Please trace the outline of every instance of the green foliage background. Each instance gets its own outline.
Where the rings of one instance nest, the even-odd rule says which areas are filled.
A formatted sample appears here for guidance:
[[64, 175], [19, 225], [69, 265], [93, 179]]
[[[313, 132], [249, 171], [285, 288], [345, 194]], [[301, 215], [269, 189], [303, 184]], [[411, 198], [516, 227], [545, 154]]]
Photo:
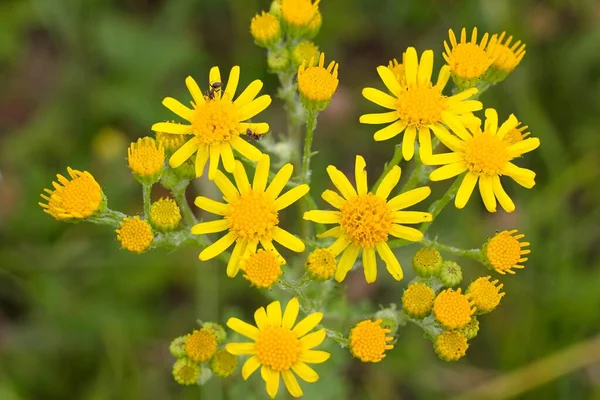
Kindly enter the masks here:
[[[265, 81], [264, 93], [276, 94], [276, 77], [267, 73], [264, 50], [254, 46], [248, 30], [250, 18], [269, 3], [255, 0], [6, 0], [0, 3], [0, 372], [0, 399], [64, 399], [263, 398], [264, 390], [257, 375], [244, 384], [239, 376], [225, 381], [216, 380], [201, 389], [178, 387], [169, 375], [173, 360], [167, 349], [170, 339], [191, 330], [197, 318], [222, 322], [233, 313], [249, 318], [253, 309], [268, 301], [242, 279], [227, 279], [222, 265], [197, 261], [197, 249], [187, 248], [173, 253], [153, 252], [138, 256], [120, 250], [114, 233], [103, 226], [58, 223], [44, 214], [37, 204], [39, 194], [67, 165], [92, 172], [103, 187], [111, 207], [131, 214], [142, 212], [141, 188], [130, 176], [126, 166], [126, 145], [137, 137], [149, 135], [151, 123], [172, 117], [161, 104], [162, 97], [188, 98], [183, 79], [190, 74], [205, 83], [211, 65], [242, 67], [241, 85], [259, 77]], [[600, 333], [600, 189], [600, 4], [592, 0], [582, 1], [322, 0], [324, 25], [316, 41], [329, 58], [340, 62], [340, 87], [331, 105], [320, 117], [315, 143], [313, 194], [330, 185], [323, 170], [330, 162], [350, 172], [357, 152], [366, 157], [372, 181], [394, 150], [389, 142], [373, 143], [373, 127], [358, 124], [360, 113], [378, 111], [359, 94], [362, 86], [382, 86], [374, 68], [401, 54], [408, 45], [434, 49], [438, 66], [447, 29], [477, 26], [482, 30], [510, 32], [527, 43], [527, 55], [515, 74], [481, 96], [485, 106], [498, 108], [502, 119], [514, 112], [543, 144], [520, 163], [537, 171], [537, 185], [530, 191], [508, 184], [518, 211], [489, 215], [475, 196], [462, 212], [448, 206], [432, 228], [445, 243], [476, 248], [497, 230], [519, 228], [532, 244], [532, 254], [525, 270], [503, 279], [507, 294], [498, 310], [481, 318], [482, 328], [464, 360], [450, 365], [439, 360], [416, 326], [402, 327], [396, 347], [380, 365], [361, 365], [331, 344], [332, 360], [318, 369], [322, 377], [318, 384], [305, 385], [307, 399], [435, 399], [455, 396], [494, 376], [498, 376]], [[412, 276], [409, 260], [417, 247], [402, 248], [401, 259], [407, 276], [401, 285], [382, 275], [375, 285], [365, 286], [360, 272], [347, 282], [351, 307], [361, 310], [399, 301], [404, 286]], [[518, 396], [525, 399], [600, 399], [600, 366], [596, 364]], [[280, 100], [262, 114], [277, 133], [285, 127]], [[465, 280], [487, 273], [480, 266], [464, 260]], [[446, 190], [448, 182], [433, 184], [434, 196]], [[194, 193], [205, 193], [213, 187], [197, 185]], [[156, 187], [154, 198], [166, 193]]]

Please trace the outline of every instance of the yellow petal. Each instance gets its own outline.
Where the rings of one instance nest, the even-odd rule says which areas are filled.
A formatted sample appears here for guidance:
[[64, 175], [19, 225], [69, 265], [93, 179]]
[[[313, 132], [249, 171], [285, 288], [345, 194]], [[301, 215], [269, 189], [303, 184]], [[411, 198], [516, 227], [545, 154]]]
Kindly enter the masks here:
[[296, 398], [303, 396], [303, 392], [298, 383], [298, 382], [293, 373], [288, 370], [281, 371], [281, 373], [284, 383], [287, 389], [292, 396]]
[[432, 221], [432, 214], [427, 212], [411, 211], [397, 211], [393, 213], [393, 222], [401, 224], [418, 224]]
[[203, 196], [199, 196], [195, 199], [194, 203], [197, 207], [208, 212], [219, 215], [225, 215], [228, 209], [228, 205], [223, 203], [218, 202], [209, 198]]
[[355, 162], [355, 176], [356, 188], [359, 195], [365, 195], [368, 191], [367, 180], [366, 163], [363, 157], [357, 154]]
[[448, 65], [444, 65], [440, 70], [436, 84], [436, 87], [441, 91], [444, 89], [451, 75], [451, 70], [449, 66]]
[[276, 199], [287, 184], [292, 176], [293, 170], [293, 166], [291, 163], [287, 163], [278, 171], [272, 181], [267, 188], [266, 193]]
[[508, 195], [505, 191], [501, 184], [499, 176], [493, 176], [493, 190], [495, 195], [503, 209], [507, 212], [513, 212], [515, 209], [515, 205]]
[[267, 306], [266, 310], [269, 321], [272, 326], [275, 326], [280, 327], [282, 322], [282, 314], [281, 305], [279, 301], [274, 301]]
[[403, 139], [402, 144], [402, 150], [403, 158], [408, 161], [411, 160], [414, 154], [414, 149], [417, 133], [416, 126], [411, 125], [406, 128]]
[[358, 122], [365, 124], [381, 124], [390, 123], [396, 121], [399, 117], [396, 111], [389, 111], [391, 112], [379, 113], [374, 113], [361, 115]]
[[239, 196], [239, 192], [236, 188], [227, 177], [221, 171], [217, 171], [214, 178], [215, 183], [219, 189], [223, 194], [225, 199], [229, 202]]
[[[293, 365], [292, 369], [300, 378], [306, 382], [310, 383], [314, 383], [319, 379], [319, 375], [310, 367], [304, 362], [300, 361]], [[321, 351], [319, 353], [327, 354], [327, 359], [329, 358], [329, 354]], [[300, 358], [307, 353], [308, 352], [304, 352], [300, 354]], [[323, 356], [320, 357], [323, 358]]]
[[[247, 247], [248, 242], [239, 240], [236, 244], [229, 260], [227, 264], [226, 271], [227, 276], [231, 278], [235, 277], [239, 271], [240, 265], [240, 260], [245, 252]], [[260, 325], [256, 324], [258, 325], [260, 329]]]
[[403, 277], [403, 272], [400, 264], [396, 257], [393, 253], [389, 246], [386, 242], [380, 242], [376, 244], [376, 248], [378, 253], [386, 265], [386, 269], [395, 280], [400, 281]]
[[356, 197], [357, 193], [353, 186], [344, 174], [336, 168], [330, 164], [326, 170], [331, 180], [334, 185], [346, 199], [350, 199]]
[[313, 210], [304, 212], [303, 219], [312, 221], [317, 223], [326, 224], [332, 224], [339, 223], [341, 215], [339, 211], [317, 210]]
[[232, 149], [228, 142], [224, 142], [220, 144], [220, 153], [223, 161], [223, 165], [226, 171], [230, 173], [234, 172], [235, 168], [235, 161]]
[[282, 319], [282, 328], [292, 329], [296, 321], [299, 311], [299, 303], [298, 299], [294, 297], [287, 303]]
[[468, 172], [465, 176], [460, 186], [455, 199], [455, 204], [456, 208], [461, 209], [466, 205], [475, 187], [478, 180], [478, 176], [470, 172]]
[[377, 274], [377, 270], [376, 257], [375, 252], [373, 248], [367, 248], [363, 250], [362, 256], [365, 279], [367, 283], [372, 283], [376, 281]]
[[401, 174], [401, 170], [399, 166], [394, 166], [390, 171], [383, 179], [381, 183], [376, 192], [376, 196], [386, 199], [397, 185], [400, 179]]
[[238, 109], [238, 115], [240, 121], [244, 121], [251, 118], [255, 116], [266, 109], [270, 105], [272, 100], [269, 95], [262, 95], [251, 102]]
[[197, 178], [202, 176], [207, 162], [209, 158], [209, 147], [205, 145], [201, 145], [198, 149], [196, 154], [195, 165], [194, 163], [195, 169], [195, 173]]
[[[216, 66], [214, 66], [210, 69], [209, 74], [209, 86], [217, 82], [222, 82], [222, 81], [219, 68]], [[221, 96], [221, 90], [220, 90], [216, 92], [215, 93], [215, 98], [220, 100]]]
[[492, 135], [496, 135], [498, 128], [498, 115], [495, 109], [491, 108], [489, 108], [485, 110], [485, 117], [486, 117], [484, 130]]
[[404, 58], [403, 62], [405, 70], [405, 74], [407, 86], [413, 86], [417, 83], [418, 65], [418, 57], [415, 47], [409, 47], [404, 54]]
[[374, 137], [374, 141], [384, 141], [392, 138], [403, 132], [407, 125], [404, 121], [398, 120], [393, 123], [375, 132]]
[[256, 168], [253, 180], [253, 190], [259, 192], [264, 192], [267, 184], [269, 173], [270, 163], [270, 159], [268, 155], [264, 154], [258, 162]]
[[293, 188], [278, 198], [275, 202], [275, 206], [278, 211], [283, 209], [289, 206], [300, 199], [307, 193], [308, 193], [310, 188], [307, 184], [303, 184]]
[[[314, 350], [309, 350], [301, 353], [298, 361], [307, 363], [316, 364], [324, 363], [326, 361], [330, 358], [330, 354], [324, 351]], [[310, 383], [310, 380], [304, 378], [301, 374], [297, 372], [300, 377]], [[294, 367], [291, 368], [294, 369]]]
[[439, 181], [449, 179], [458, 175], [459, 175], [468, 169], [463, 162], [458, 162], [451, 164], [445, 165], [431, 172], [430, 176], [430, 180], [435, 181]]
[[264, 307], [261, 307], [254, 312], [254, 317], [257, 327], [262, 330], [269, 326], [269, 320], [266, 311]]
[[240, 66], [233, 66], [230, 72], [226, 87], [225, 86], [224, 94], [225, 98], [229, 101], [233, 101], [234, 96], [239, 82], [240, 72]]
[[279, 385], [280, 377], [279, 372], [274, 371], [264, 365], [263, 365], [261, 369], [261, 375], [263, 379], [266, 383], [266, 388], [267, 392], [271, 398], [275, 398], [277, 394]]
[[419, 84], [426, 84], [430, 82], [433, 69], [433, 60], [434, 56], [432, 50], [427, 50], [422, 53], [419, 65], [418, 70], [417, 80]]
[[507, 120], [501, 125], [497, 132], [496, 136], [500, 139], [501, 139], [509, 132], [514, 129], [518, 126], [519, 122], [516, 117], [512, 114], [511, 114]]
[[177, 123], [163, 122], [155, 123], [151, 128], [152, 131], [159, 132], [175, 134], [192, 134], [192, 125], [186, 125]]
[[534, 150], [540, 146], [540, 140], [537, 138], [527, 138], [527, 139], [509, 146], [508, 149], [509, 155], [513, 158], [519, 157], [523, 154], [530, 152]]
[[304, 336], [300, 340], [301, 348], [304, 350], [308, 350], [320, 345], [325, 340], [326, 336], [326, 329], [320, 329], [320, 330], [310, 333]]
[[310, 314], [299, 322], [292, 330], [296, 335], [299, 339], [305, 335], [317, 326], [321, 321], [323, 317], [323, 313], [319, 312], [314, 313]]
[[387, 108], [392, 110], [396, 110], [396, 99], [382, 91], [374, 88], [364, 88], [362, 91], [362, 95], [368, 100], [382, 107]]
[[250, 84], [240, 95], [233, 103], [236, 107], [240, 108], [250, 103], [258, 94], [262, 88], [263, 84], [261, 80], [256, 80], [250, 83]]
[[226, 250], [236, 241], [236, 237], [233, 233], [229, 232], [211, 245], [206, 248], [200, 253], [199, 258], [202, 261], [206, 261], [215, 257], [222, 253]]
[[450, 133], [443, 125], [439, 124], [435, 124], [430, 126], [431, 129], [437, 138], [446, 146], [453, 151], [456, 152], [460, 151], [464, 146], [462, 141], [458, 138]]
[[220, 151], [220, 146], [217, 142], [217, 144], [214, 144], [210, 145], [209, 154], [210, 152], [209, 170], [208, 177], [210, 180], [214, 180], [215, 175], [218, 169], [220, 159], [221, 149]]
[[325, 238], [329, 237], [338, 238], [344, 233], [340, 226], [336, 226], [336, 227], [330, 229], [322, 233], [315, 235], [319, 238]]
[[421, 241], [423, 237], [423, 233], [417, 229], [403, 226], [402, 225], [392, 224], [392, 227], [389, 233], [393, 236], [410, 241], [416, 242]]
[[247, 380], [261, 365], [261, 364], [257, 356], [253, 356], [248, 359], [247, 359], [242, 368], [242, 376], [244, 380]]
[[431, 140], [431, 134], [430, 129], [426, 126], [421, 126], [418, 131], [419, 144], [420, 148], [419, 150], [420, 158], [423, 163], [427, 165], [426, 160], [431, 157], [433, 152], [433, 148]]
[[229, 229], [229, 221], [225, 219], [220, 219], [214, 221], [204, 222], [194, 225], [191, 229], [191, 234], [197, 235], [220, 232]]
[[384, 66], [377, 67], [377, 71], [383, 82], [389, 91], [398, 98], [401, 89], [400, 85], [394, 74], [388, 67]]
[[323, 192], [321, 197], [327, 202], [334, 207], [338, 209], [342, 207], [346, 200], [339, 195], [335, 192], [331, 190], [328, 189]]
[[280, 244], [285, 247], [291, 250], [296, 252], [300, 252], [304, 251], [305, 247], [304, 243], [300, 239], [288, 232], [284, 230], [277, 226], [274, 228], [273, 235], [273, 239]]
[[256, 354], [256, 343], [228, 343], [226, 346], [226, 350], [230, 353], [234, 355], [247, 355]]
[[347, 274], [352, 268], [358, 256], [360, 249], [361, 248], [353, 244], [346, 248], [341, 257], [339, 262], [335, 273], [335, 277], [336, 281], [340, 282], [344, 280]]
[[258, 161], [262, 157], [263, 153], [257, 148], [240, 137], [238, 136], [231, 139], [229, 143], [236, 150], [245, 157], [253, 161]]
[[191, 121], [193, 120], [194, 112], [190, 109], [182, 104], [176, 99], [169, 97], [163, 99], [162, 104], [177, 115], [186, 120]]
[[350, 245], [351, 241], [346, 235], [343, 235], [338, 237], [336, 241], [331, 245], [327, 248], [336, 256], [338, 255], [343, 251]]
[[430, 195], [431, 191], [429, 187], [425, 186], [411, 190], [396, 196], [389, 200], [387, 204], [393, 210], [405, 209], [422, 201]]
[[185, 81], [185, 83], [196, 105], [200, 105], [200, 104], [204, 103], [204, 97], [196, 81], [190, 76], [188, 76]]
[[181, 147], [170, 157], [169, 164], [170, 168], [176, 168], [180, 166], [192, 156], [192, 154], [198, 150], [198, 143], [196, 139], [197, 138], [193, 138], [187, 142]]
[[481, 176], [479, 180], [479, 188], [484, 204], [486, 208], [489, 212], [496, 212], [496, 199], [494, 195], [492, 184], [492, 178], [485, 176]]
[[255, 341], [257, 340], [260, 332], [258, 328], [243, 321], [237, 318], [229, 318], [226, 324], [229, 328], [238, 333], [246, 337]]
[[235, 164], [235, 168], [233, 172], [235, 182], [240, 194], [247, 193], [250, 188], [250, 184], [244, 167], [240, 161], [236, 159]]

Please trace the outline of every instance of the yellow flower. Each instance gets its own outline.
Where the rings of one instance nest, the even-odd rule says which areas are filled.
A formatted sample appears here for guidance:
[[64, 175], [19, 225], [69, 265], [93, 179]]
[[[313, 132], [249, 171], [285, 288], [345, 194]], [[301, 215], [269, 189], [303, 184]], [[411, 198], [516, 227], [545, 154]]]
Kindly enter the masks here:
[[269, 13], [263, 12], [254, 16], [251, 21], [250, 30], [251, 34], [258, 46], [269, 48], [276, 44], [281, 38], [281, 27], [278, 18]]
[[327, 280], [333, 278], [336, 268], [337, 261], [332, 251], [326, 248], [319, 248], [310, 253], [306, 262], [305, 267], [311, 277], [320, 280]]
[[150, 224], [145, 220], [140, 219], [138, 215], [133, 217], [134, 218], [126, 217], [120, 223], [120, 229], [116, 229], [117, 237], [123, 248], [131, 252], [141, 253], [150, 248], [153, 240], [153, 233]]
[[181, 219], [181, 213], [177, 204], [173, 199], [167, 198], [162, 198], [151, 205], [149, 220], [152, 226], [156, 229], [162, 232], [173, 231], [177, 226]]
[[415, 271], [419, 276], [426, 277], [437, 276], [442, 268], [443, 259], [440, 253], [435, 249], [431, 247], [425, 247], [418, 250], [415, 254], [413, 258], [413, 267]]
[[421, 187], [396, 196], [388, 200], [389, 195], [399, 182], [401, 170], [397, 165], [386, 175], [380, 185], [374, 193], [368, 191], [366, 164], [362, 156], [356, 155], [355, 174], [356, 190], [341, 171], [331, 165], [327, 167], [327, 172], [331, 180], [342, 196], [331, 190], [323, 191], [322, 198], [338, 210], [336, 211], [313, 210], [304, 213], [304, 219], [324, 224], [339, 224], [318, 237], [333, 237], [337, 240], [328, 248], [336, 256], [343, 252], [335, 276], [336, 281], [342, 281], [353, 266], [361, 250], [365, 277], [368, 283], [375, 282], [377, 275], [376, 251], [384, 261], [387, 269], [394, 279], [401, 280], [403, 276], [401, 266], [387, 243], [389, 235], [411, 241], [420, 241], [424, 235], [418, 230], [400, 224], [414, 224], [431, 221], [433, 216], [429, 213], [414, 211], [401, 211], [420, 202], [429, 196], [431, 192], [430, 187]]
[[316, 37], [322, 25], [322, 15], [318, 9], [315, 13], [313, 18], [309, 24], [306, 31], [305, 36], [310, 39]]
[[493, 67], [505, 73], [505, 75], [513, 71], [519, 64], [523, 58], [526, 52], [525, 49], [526, 45], [522, 44], [520, 40], [511, 45], [514, 36], [510, 36], [504, 41], [507, 32], [503, 32], [499, 35], [496, 34], [492, 35], [486, 49], [488, 54], [493, 58]]
[[258, 288], [269, 288], [278, 281], [282, 273], [282, 261], [278, 255], [271, 251], [264, 251], [263, 249], [259, 249], [256, 253], [250, 255], [247, 260], [242, 260], [241, 269], [245, 272], [244, 277], [246, 279], [252, 284]]
[[58, 182], [52, 182], [54, 190], [48, 189], [44, 189], [45, 194], [40, 195], [47, 203], [40, 202], [38, 203], [44, 210], [48, 214], [58, 220], [79, 219], [90, 217], [105, 208], [106, 204], [101, 187], [89, 172], [74, 170], [69, 167], [66, 167], [71, 180], [57, 173]]
[[278, 391], [281, 376], [290, 394], [295, 397], [301, 397], [303, 393], [294, 374], [298, 375], [304, 382], [316, 382], [320, 377], [307, 363], [323, 363], [329, 359], [330, 353], [312, 349], [321, 344], [326, 336], [325, 328], [309, 333], [314, 328], [318, 325], [324, 315], [320, 312], [312, 313], [296, 324], [296, 320], [299, 312], [299, 303], [296, 298], [292, 298], [287, 305], [282, 315], [280, 302], [276, 301], [268, 305], [266, 309], [262, 307], [257, 310], [254, 315], [256, 327], [236, 318], [230, 318], [227, 322], [228, 327], [253, 341], [249, 343], [229, 343], [225, 348], [233, 355], [251, 355], [242, 368], [242, 375], [245, 380], [261, 366], [261, 375], [266, 384], [266, 389], [270, 397], [274, 398]]
[[392, 336], [387, 336], [392, 330], [381, 327], [382, 319], [376, 321], [366, 320], [357, 323], [355, 327], [351, 329], [349, 337], [349, 349], [353, 356], [364, 362], [376, 363], [385, 358], [385, 351], [393, 348], [393, 345], [388, 343], [394, 340]]
[[171, 155], [177, 150], [185, 144], [185, 142], [189, 140], [189, 136], [180, 134], [173, 134], [161, 132], [156, 132], [156, 142], [164, 148], [166, 154]]
[[461, 293], [460, 287], [458, 290], [448, 289], [444, 290], [438, 294], [434, 302], [433, 311], [436, 319], [440, 324], [449, 329], [459, 329], [464, 327], [470, 322], [471, 318], [475, 311], [475, 308], [473, 303], [468, 296]]
[[485, 33], [482, 38], [480, 44], [477, 44], [477, 27], [472, 30], [471, 40], [467, 42], [466, 28], [461, 29], [460, 43], [458, 42], [452, 29], [449, 30], [449, 36], [451, 48], [445, 40], [444, 42], [445, 51], [442, 55], [450, 68], [454, 77], [459, 79], [454, 81], [459, 86], [472, 86], [473, 82], [482, 77], [488, 70], [494, 61], [494, 56], [490, 53], [486, 51], [489, 35]]
[[505, 175], [510, 177], [523, 187], [532, 188], [535, 184], [535, 173], [531, 170], [518, 167], [510, 161], [537, 148], [540, 144], [539, 138], [528, 138], [517, 143], [511, 145], [503, 140], [506, 134], [518, 126], [516, 116], [512, 115], [499, 127], [497, 111], [490, 108], [485, 111], [486, 120], [483, 133], [480, 126], [470, 126], [468, 131], [462, 127], [452, 127], [457, 136], [452, 135], [446, 130], [438, 132], [437, 136], [452, 152], [433, 156], [428, 160], [427, 165], [445, 165], [431, 173], [430, 178], [433, 182], [452, 178], [467, 171], [455, 198], [455, 206], [460, 209], [466, 205], [478, 181], [480, 193], [486, 208], [489, 212], [496, 212], [496, 198], [506, 212], [514, 211], [515, 205], [502, 187], [500, 176]]
[[191, 360], [198, 362], [206, 362], [210, 360], [217, 351], [217, 338], [211, 329], [203, 328], [202, 329], [193, 331], [193, 333], [187, 335], [184, 348], [187, 355]]
[[472, 282], [467, 289], [466, 293], [473, 302], [479, 314], [488, 313], [495, 309], [499, 305], [501, 298], [506, 294], [500, 291], [504, 285], [500, 284], [498, 285], [499, 280], [490, 281], [491, 277], [487, 276], [488, 277], [481, 277]]
[[199, 223], [193, 227], [191, 232], [196, 235], [227, 231], [228, 233], [200, 253], [199, 258], [203, 261], [213, 258], [227, 249], [235, 242], [235, 246], [227, 266], [227, 275], [232, 278], [238, 273], [240, 260], [256, 252], [258, 242], [265, 249], [271, 251], [280, 256], [273, 244], [273, 240], [295, 252], [303, 252], [305, 247], [301, 240], [279, 227], [279, 212], [295, 202], [309, 191], [309, 186], [305, 184], [297, 186], [280, 196], [293, 173], [293, 166], [288, 163], [279, 170], [267, 188], [267, 183], [269, 175], [270, 159], [268, 155], [263, 155], [257, 165], [251, 187], [243, 165], [239, 161], [235, 161], [236, 165], [234, 175], [236, 186], [220, 171], [215, 174], [214, 181], [223, 194], [227, 205], [202, 196], [196, 198], [195, 203], [199, 208], [224, 217], [220, 220]]
[[431, 76], [433, 68], [433, 50], [427, 50], [422, 54], [419, 62], [415, 48], [409, 47], [404, 55], [403, 63], [405, 84], [403, 85], [393, 70], [388, 67], [378, 66], [377, 71], [391, 95], [374, 88], [366, 88], [361, 92], [367, 100], [392, 111], [381, 113], [367, 114], [360, 116], [360, 122], [366, 124], [390, 124], [374, 133], [374, 140], [381, 141], [391, 139], [404, 131], [402, 142], [402, 151], [404, 159], [409, 160], [413, 157], [415, 141], [418, 133], [421, 159], [424, 161], [432, 155], [431, 130], [437, 136], [439, 132], [447, 131], [443, 125], [464, 127], [476, 120], [471, 112], [482, 109], [482, 103], [476, 100], [467, 100], [476, 93], [478, 89], [472, 88], [449, 97], [442, 94], [450, 76], [450, 69], [446, 66], [441, 68], [436, 85], [431, 83]]
[[186, 358], [181, 358], [176, 361], [173, 366], [172, 374], [176, 382], [182, 385], [191, 385], [195, 383], [198, 379], [200, 375], [201, 367], [197, 364], [191, 360]]
[[392, 71], [394, 75], [401, 87], [406, 87], [406, 78], [404, 64], [403, 65], [405, 54], [404, 52], [403, 54], [403, 62], [399, 63], [395, 58], [391, 60], [388, 64], [388, 68]]
[[231, 376], [235, 371], [237, 367], [238, 363], [237, 357], [229, 352], [225, 349], [217, 350], [210, 363], [211, 370], [218, 376], [223, 378]]
[[523, 263], [529, 259], [523, 256], [528, 254], [532, 251], [524, 248], [531, 244], [528, 242], [519, 242], [526, 235], [522, 234], [517, 234], [518, 230], [505, 231], [507, 230], [498, 233], [485, 244], [483, 248], [483, 252], [487, 262], [488, 267], [501, 274], [515, 274], [514, 269], [524, 269]]
[[128, 150], [128, 164], [135, 178], [142, 184], [151, 184], [155, 183], [160, 179], [164, 166], [165, 155], [163, 146], [159, 143], [158, 146], [152, 137], [144, 137], [131, 144]]
[[423, 283], [412, 283], [404, 291], [402, 298], [402, 307], [406, 314], [413, 318], [422, 319], [431, 313], [435, 297], [435, 293], [430, 287]]
[[310, 0], [281, 0], [281, 16], [289, 34], [294, 37], [309, 33], [309, 34], [313, 33], [311, 30], [318, 21], [313, 23], [313, 19], [318, 19], [318, 5], [321, 0], [316, 0], [314, 3]]
[[314, 66], [316, 60], [320, 59], [320, 53], [318, 47], [311, 41], [303, 41], [294, 46], [292, 53], [292, 60], [296, 66], [300, 66], [304, 62], [312, 62], [307, 66]]
[[443, 331], [436, 337], [434, 346], [436, 352], [441, 359], [445, 361], [456, 361], [465, 356], [469, 346], [466, 337], [461, 333], [457, 331]]
[[325, 54], [321, 52], [318, 65], [314, 65], [314, 58], [307, 63], [305, 59], [300, 66], [298, 72], [298, 89], [303, 103], [307, 109], [313, 109], [319, 111], [323, 110], [327, 105], [336, 91], [339, 82], [338, 77], [338, 64], [332, 60], [326, 68], [324, 66], [325, 58]]
[[178, 168], [196, 152], [195, 164], [197, 177], [202, 176], [206, 163], [210, 159], [209, 179], [214, 179], [221, 157], [226, 171], [231, 172], [235, 169], [235, 161], [232, 148], [250, 160], [257, 161], [262, 155], [261, 151], [240, 137], [245, 134], [249, 128], [254, 134], [264, 134], [270, 129], [267, 123], [254, 123], [244, 122], [258, 114], [268, 107], [271, 102], [271, 96], [265, 95], [255, 98], [264, 84], [259, 80], [255, 80], [233, 101], [239, 80], [240, 72], [239, 66], [233, 66], [226, 85], [222, 83], [219, 67], [212, 67], [209, 74], [209, 85], [221, 83], [221, 87], [210, 89], [204, 96], [194, 78], [186, 77], [186, 85], [193, 99], [192, 110], [170, 96], [163, 100], [163, 105], [185, 120], [189, 121], [190, 125], [166, 122], [155, 123], [152, 127], [153, 131], [184, 135], [193, 134], [193, 138], [189, 140], [170, 157], [169, 164], [171, 168]]

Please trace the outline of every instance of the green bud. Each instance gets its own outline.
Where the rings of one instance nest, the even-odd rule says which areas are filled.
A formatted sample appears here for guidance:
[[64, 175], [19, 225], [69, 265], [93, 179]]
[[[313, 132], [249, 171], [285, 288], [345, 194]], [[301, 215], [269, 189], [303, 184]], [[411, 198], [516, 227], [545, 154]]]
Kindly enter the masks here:
[[161, 185], [167, 189], [173, 189], [181, 180], [181, 179], [177, 174], [174, 169], [170, 168], [165, 168], [165, 169], [162, 176], [160, 181]]
[[180, 179], [187, 180], [192, 180], [196, 178], [195, 167], [195, 166], [193, 162], [191, 157], [190, 159], [185, 162], [180, 166], [179, 167], [174, 169], [175, 173]]
[[236, 356], [228, 352], [226, 349], [223, 348], [218, 350], [213, 357], [210, 362], [210, 367], [213, 373], [218, 376], [223, 378], [231, 376], [235, 371], [238, 364], [238, 360]]
[[441, 282], [447, 287], [454, 287], [460, 284], [462, 277], [462, 270], [460, 266], [456, 262], [450, 261], [444, 261], [441, 269], [438, 276]]
[[172, 370], [172, 374], [176, 382], [182, 385], [191, 385], [197, 382], [200, 376], [203, 369], [197, 364], [191, 360], [187, 358], [179, 358], [175, 363]]
[[187, 337], [185, 336], [179, 336], [172, 341], [169, 347], [169, 350], [172, 355], [177, 358], [181, 358], [186, 356], [185, 348], [185, 344]]
[[303, 41], [296, 44], [293, 48], [291, 57], [295, 67], [298, 68], [304, 60], [306, 62], [306, 66], [314, 66], [318, 63], [320, 54], [319, 49], [312, 41]]
[[473, 316], [471, 320], [466, 326], [461, 329], [460, 330], [468, 340], [470, 340], [477, 336], [479, 329], [479, 322], [475, 316]]
[[214, 334], [218, 344], [225, 342], [227, 338], [227, 334], [223, 326], [217, 323], [213, 322], [204, 322], [203, 324], [202, 322], [202, 327], [206, 329], [210, 329], [213, 333]]
[[391, 330], [391, 335], [395, 335], [397, 331], [399, 324], [399, 314], [395, 304], [391, 304], [389, 308], [382, 309], [378, 311], [375, 315], [375, 320], [382, 319], [381, 327]]
[[287, 49], [282, 47], [275, 50], [269, 50], [267, 58], [267, 64], [270, 70], [275, 72], [280, 71], [287, 69], [290, 63], [290, 54]]
[[278, 0], [274, 0], [271, 4], [269, 9], [269, 13], [274, 16], [278, 18], [282, 17], [281, 16], [281, 8], [280, 1]]
[[415, 271], [418, 275], [422, 277], [426, 277], [437, 276], [442, 266], [443, 260], [442, 256], [436, 249], [429, 247], [425, 247], [418, 250], [415, 254], [413, 258], [413, 267]]

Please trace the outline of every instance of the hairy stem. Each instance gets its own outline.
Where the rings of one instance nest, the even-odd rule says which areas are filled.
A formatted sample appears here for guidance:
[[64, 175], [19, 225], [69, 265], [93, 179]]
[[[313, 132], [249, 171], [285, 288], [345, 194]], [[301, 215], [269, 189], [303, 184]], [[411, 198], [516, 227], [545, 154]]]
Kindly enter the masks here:
[[307, 118], [305, 140], [303, 153], [302, 166], [302, 170], [301, 175], [303, 183], [309, 184], [311, 179], [310, 160], [312, 156], [312, 142], [317, 123], [317, 112], [311, 111], [307, 111]]
[[478, 261], [483, 262], [483, 257], [480, 249], [463, 249], [439, 243], [437, 240], [433, 240], [426, 237], [424, 237], [421, 242], [425, 246], [431, 247], [438, 250], [442, 252], [449, 253], [458, 256], [464, 257], [471, 258]]
[[144, 212], [146, 220], [148, 220], [150, 216], [151, 200], [151, 195], [152, 185], [143, 184], [143, 200]]

